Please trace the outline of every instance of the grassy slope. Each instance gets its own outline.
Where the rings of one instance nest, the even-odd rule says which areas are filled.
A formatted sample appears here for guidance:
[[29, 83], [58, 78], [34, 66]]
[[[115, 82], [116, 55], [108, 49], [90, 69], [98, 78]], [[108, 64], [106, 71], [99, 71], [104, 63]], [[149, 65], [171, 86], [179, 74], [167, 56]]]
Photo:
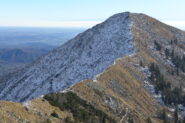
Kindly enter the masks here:
[[[71, 87], [72, 91], [78, 95], [82, 100], [84, 100], [95, 108], [104, 112], [110, 117], [114, 119], [117, 122], [124, 121], [122, 122], [131, 121], [137, 121], [137, 123], [143, 123], [150, 116], [154, 121], [159, 122], [155, 117], [157, 113], [157, 110], [161, 108], [146, 91], [142, 86], [142, 85], [134, 76], [138, 74], [142, 76], [139, 72], [132, 67], [131, 63], [138, 62], [136, 59], [137, 55], [131, 58], [129, 57], [123, 58], [110, 67], [102, 74], [98, 77], [96, 83], [92, 80], [85, 80]], [[49, 119], [55, 122], [60, 122], [64, 121], [66, 117], [73, 118], [69, 110], [61, 110], [58, 108], [50, 105], [47, 101], [43, 101], [43, 100], [39, 98], [32, 101], [25, 106], [29, 109], [27, 112], [23, 105], [15, 103], [4, 102], [0, 102], [0, 105], [5, 108], [0, 111], [0, 117], [4, 117], [3, 121], [8, 121], [15, 120], [15, 118], [9, 115], [7, 112], [15, 112], [16, 116], [23, 120], [28, 121], [37, 122], [35, 121], [41, 122], [45, 121]], [[54, 112], [57, 113], [60, 119], [55, 118], [50, 115]]]
[[[129, 65], [130, 62], [128, 62], [129, 58], [123, 58], [114, 65], [113, 65], [106, 70], [101, 76], [97, 78], [97, 82], [93, 82], [92, 80], [82, 81], [84, 82], [79, 83], [72, 87], [73, 91], [77, 93], [80, 97], [86, 100], [93, 105], [106, 112], [117, 120], [117, 122], [123, 120], [121, 119], [125, 116], [125, 112], [127, 112], [127, 114], [123, 121], [130, 120], [128, 119], [132, 120], [137, 121], [137, 123], [141, 122], [141, 123], [145, 121], [148, 117], [154, 117], [159, 109], [160, 109], [160, 107], [146, 91], [143, 87], [142, 85], [133, 75], [139, 73], [137, 70], [132, 70]], [[98, 89], [98, 94], [97, 92]]]

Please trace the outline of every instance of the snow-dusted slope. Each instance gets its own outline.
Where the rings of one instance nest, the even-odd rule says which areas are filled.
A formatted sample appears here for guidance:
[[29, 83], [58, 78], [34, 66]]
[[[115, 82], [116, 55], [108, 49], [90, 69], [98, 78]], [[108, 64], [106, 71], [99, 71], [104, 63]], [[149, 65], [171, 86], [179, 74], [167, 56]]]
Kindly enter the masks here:
[[62, 90], [67, 87], [75, 83], [85, 79], [91, 79], [100, 73], [110, 65], [113, 64], [116, 59], [120, 57], [133, 54], [134, 52], [131, 30], [130, 31], [131, 21], [128, 13], [122, 13], [113, 16], [103, 23], [96, 26], [80, 34], [76, 37], [60, 47], [54, 50], [47, 55], [42, 58], [26, 68], [19, 74], [10, 78], [6, 83], [6, 87], [1, 91], [0, 96], [0, 100], [25, 101], [41, 95]]

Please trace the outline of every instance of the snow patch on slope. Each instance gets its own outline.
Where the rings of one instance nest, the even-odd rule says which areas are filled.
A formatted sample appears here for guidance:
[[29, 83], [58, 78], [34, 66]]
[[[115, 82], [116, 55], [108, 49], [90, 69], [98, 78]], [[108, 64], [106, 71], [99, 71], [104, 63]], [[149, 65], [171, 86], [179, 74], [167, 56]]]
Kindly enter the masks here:
[[39, 96], [47, 93], [60, 91], [79, 81], [87, 79], [92, 79], [98, 74], [102, 72], [110, 65], [114, 63], [115, 59], [124, 56], [132, 55], [134, 52], [134, 48], [132, 39], [131, 28], [131, 21], [128, 13], [122, 13], [113, 16], [103, 23], [96, 26], [90, 29], [85, 32], [80, 34], [76, 37], [60, 47], [54, 50], [44, 57], [36, 62], [24, 71], [22, 75], [13, 77], [9, 79], [6, 87], [2, 90], [0, 95], [0, 99], [5, 100], [19, 101], [22, 102]]

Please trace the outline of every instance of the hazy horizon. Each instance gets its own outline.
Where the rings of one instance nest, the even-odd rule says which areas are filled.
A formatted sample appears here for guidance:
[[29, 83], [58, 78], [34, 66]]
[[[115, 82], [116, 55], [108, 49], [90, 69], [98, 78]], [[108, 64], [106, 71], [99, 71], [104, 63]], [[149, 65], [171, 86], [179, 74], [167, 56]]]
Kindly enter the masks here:
[[[170, 0], [162, 0], [164, 1], [158, 0], [154, 1], [142, 0], [138, 2], [135, 0], [125, 1], [119, 0], [115, 1], [109, 0], [105, 0], [97, 1], [99, 0], [89, 1], [82, 0], [74, 1], [70, 1], [52, 0], [54, 1], [47, 0], [43, 1], [33, 0], [29, 1], [19, 0], [10, 1], [12, 0], [0, 1], [0, 12], [1, 10], [0, 16], [1, 20], [0, 21], [0, 27], [7, 27], [5, 26], [12, 27], [52, 27], [75, 28], [89, 28], [97, 24], [102, 22], [111, 16], [117, 13], [129, 11], [130, 12], [139, 13], [143, 13], [153, 17], [165, 23], [176, 27], [181, 29], [185, 29], [185, 20], [184, 9], [185, 1], [181, 0], [178, 0], [178, 2]], [[174, 5], [178, 6], [174, 10]]]
[[[24, 46], [28, 44], [31, 46], [31, 45], [36, 44], [40, 45], [41, 44], [46, 45], [57, 46], [61, 45], [67, 41], [71, 39], [81, 32], [85, 30], [86, 29], [78, 28], [63, 28], [45, 27], [1, 27], [0, 30], [0, 48], [4, 47], [6, 48], [11, 47], [15, 47]], [[31, 43], [33, 44], [30, 44]]]

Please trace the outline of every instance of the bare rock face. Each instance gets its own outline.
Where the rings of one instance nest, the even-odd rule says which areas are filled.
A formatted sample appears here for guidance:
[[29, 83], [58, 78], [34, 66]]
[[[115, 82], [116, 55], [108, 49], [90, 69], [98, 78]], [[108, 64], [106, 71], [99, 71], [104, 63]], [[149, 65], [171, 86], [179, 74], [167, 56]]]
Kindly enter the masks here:
[[54, 50], [39, 60], [32, 64], [17, 75], [10, 78], [6, 83], [6, 87], [2, 90], [0, 95], [0, 99], [5, 100], [18, 101], [22, 102], [47, 93], [59, 91], [73, 84], [82, 80], [88, 79], [92, 79], [98, 74], [102, 72], [110, 65], [114, 63], [117, 58], [130, 55], [134, 53], [134, 48], [132, 38], [131, 28], [131, 24], [130, 13], [123, 13], [112, 16], [104, 22], [80, 34], [76, 37], [60, 47]]

